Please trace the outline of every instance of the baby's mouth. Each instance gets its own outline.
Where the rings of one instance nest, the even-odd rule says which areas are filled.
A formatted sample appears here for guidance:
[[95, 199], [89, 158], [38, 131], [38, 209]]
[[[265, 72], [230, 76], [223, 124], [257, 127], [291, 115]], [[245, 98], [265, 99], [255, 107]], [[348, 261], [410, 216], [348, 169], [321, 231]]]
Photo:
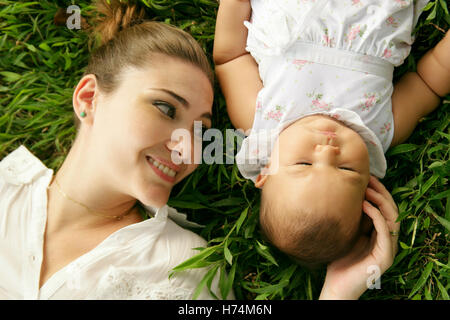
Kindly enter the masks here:
[[324, 135], [325, 135], [330, 138], [334, 138], [338, 136], [337, 135], [335, 132], [331, 131], [320, 131], [318, 132]]

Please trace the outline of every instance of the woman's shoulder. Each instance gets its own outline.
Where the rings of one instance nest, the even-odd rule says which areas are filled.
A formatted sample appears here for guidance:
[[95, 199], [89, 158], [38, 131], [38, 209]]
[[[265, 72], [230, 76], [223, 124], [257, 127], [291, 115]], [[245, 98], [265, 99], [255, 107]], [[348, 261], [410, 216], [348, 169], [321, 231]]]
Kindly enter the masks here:
[[49, 170], [41, 161], [28, 150], [25, 146], [22, 145], [9, 154], [0, 161], [0, 180], [7, 184], [18, 185], [29, 184]]

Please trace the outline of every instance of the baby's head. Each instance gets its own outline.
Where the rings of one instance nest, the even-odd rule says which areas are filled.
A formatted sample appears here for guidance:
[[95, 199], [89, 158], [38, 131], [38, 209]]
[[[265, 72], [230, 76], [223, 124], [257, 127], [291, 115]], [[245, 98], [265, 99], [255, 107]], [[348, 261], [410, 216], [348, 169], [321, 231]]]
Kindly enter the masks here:
[[299, 120], [281, 132], [271, 156], [271, 161], [268, 174], [258, 176], [255, 185], [262, 189], [260, 216], [261, 229], [269, 241], [300, 264], [311, 268], [328, 263], [345, 255], [354, 244], [359, 234], [363, 202], [370, 175], [369, 170], [369, 156], [365, 143], [358, 133], [336, 120], [324, 115], [313, 115]]

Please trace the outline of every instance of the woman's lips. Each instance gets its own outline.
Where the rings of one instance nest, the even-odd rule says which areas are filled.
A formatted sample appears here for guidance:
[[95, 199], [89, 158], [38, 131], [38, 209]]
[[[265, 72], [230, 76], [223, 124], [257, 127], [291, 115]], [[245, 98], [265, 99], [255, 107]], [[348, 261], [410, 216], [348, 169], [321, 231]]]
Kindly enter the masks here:
[[[178, 170], [175, 170], [155, 159], [149, 156], [146, 156], [147, 162], [148, 162], [150, 166], [159, 177], [168, 182], [173, 183], [174, 183], [176, 179], [175, 178]], [[171, 166], [175, 168], [175, 165]]]

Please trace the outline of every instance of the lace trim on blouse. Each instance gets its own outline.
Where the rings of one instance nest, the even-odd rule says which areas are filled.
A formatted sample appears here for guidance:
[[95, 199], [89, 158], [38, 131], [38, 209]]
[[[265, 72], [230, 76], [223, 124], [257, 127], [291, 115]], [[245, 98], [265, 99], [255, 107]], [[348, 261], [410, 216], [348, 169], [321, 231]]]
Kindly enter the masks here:
[[160, 283], [150, 284], [143, 281], [139, 281], [136, 276], [123, 270], [117, 268], [111, 267], [106, 275], [102, 279], [99, 284], [98, 289], [93, 299], [109, 300], [107, 299], [122, 300], [128, 299], [133, 300], [186, 300], [191, 299], [192, 291], [181, 287], [177, 287], [169, 280]]

